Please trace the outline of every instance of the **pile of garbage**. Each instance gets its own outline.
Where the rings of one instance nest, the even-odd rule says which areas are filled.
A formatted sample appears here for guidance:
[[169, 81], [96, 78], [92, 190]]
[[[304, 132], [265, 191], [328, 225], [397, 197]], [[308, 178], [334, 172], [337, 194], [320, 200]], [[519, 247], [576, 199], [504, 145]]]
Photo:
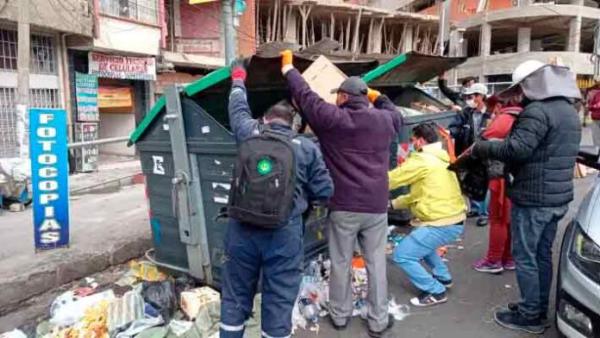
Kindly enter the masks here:
[[14, 211], [22, 211], [23, 204], [28, 204], [31, 199], [31, 175], [30, 160], [28, 159], [14, 158], [2, 158], [0, 161], [0, 209], [5, 208]]
[[[52, 303], [49, 309], [49, 319], [38, 324], [35, 333], [29, 335], [40, 338], [219, 338], [220, 306], [220, 293], [208, 287], [196, 287], [193, 280], [186, 277], [175, 278], [161, 273], [155, 265], [146, 261], [131, 261], [124, 275], [114, 283], [107, 285], [99, 285], [93, 278], [86, 278], [78, 285], [58, 296]], [[258, 321], [252, 319], [248, 324], [246, 337], [260, 337], [260, 329]], [[18, 329], [0, 335], [0, 338], [27, 338], [26, 334]], [[257, 297], [257, 305], [260, 309], [260, 297]]]
[[[299, 329], [314, 331], [317, 336], [320, 328], [319, 325], [321, 318], [329, 315], [329, 282], [331, 267], [331, 262], [320, 256], [318, 259], [311, 262], [307, 271], [303, 278], [298, 297], [292, 315], [293, 333]], [[356, 253], [352, 261], [352, 283], [353, 311], [352, 316], [360, 316], [362, 319], [367, 320], [368, 311], [367, 302], [368, 280], [365, 262], [363, 257]], [[395, 320], [402, 320], [408, 315], [410, 310], [408, 306], [397, 304], [393, 298], [389, 301], [388, 308], [388, 312], [393, 316]], [[391, 237], [399, 241], [401, 237], [401, 234], [396, 234]]]

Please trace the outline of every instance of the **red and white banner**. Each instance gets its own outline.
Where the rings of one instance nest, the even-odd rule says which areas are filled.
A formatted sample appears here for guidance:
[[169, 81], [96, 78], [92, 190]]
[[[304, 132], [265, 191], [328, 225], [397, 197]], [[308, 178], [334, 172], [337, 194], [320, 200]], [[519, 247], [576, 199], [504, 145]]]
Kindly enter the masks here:
[[143, 57], [121, 56], [90, 52], [89, 55], [89, 74], [93, 74], [105, 78], [143, 80], [152, 81], [156, 80], [156, 62], [154, 57]]

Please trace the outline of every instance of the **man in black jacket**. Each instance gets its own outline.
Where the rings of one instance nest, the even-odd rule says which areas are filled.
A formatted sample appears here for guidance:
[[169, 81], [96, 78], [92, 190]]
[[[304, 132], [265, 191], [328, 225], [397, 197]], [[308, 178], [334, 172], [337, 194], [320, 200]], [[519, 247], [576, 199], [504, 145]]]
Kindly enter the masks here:
[[543, 333], [546, 326], [550, 288], [552, 281], [552, 247], [559, 221], [564, 217], [573, 198], [573, 172], [581, 137], [581, 125], [571, 100], [581, 97], [575, 82], [575, 76], [565, 67], [547, 65], [537, 61], [526, 61], [517, 67], [513, 75], [513, 85], [508, 89], [513, 95], [520, 92], [524, 98], [522, 103], [524, 109], [517, 119], [509, 136], [502, 142], [487, 141], [477, 142], [471, 151], [474, 157], [482, 159], [491, 158], [507, 163], [509, 174], [509, 196], [513, 204], [512, 215], [512, 236], [513, 254], [516, 264], [516, 274], [522, 300], [517, 304], [509, 304], [507, 309], [500, 310], [495, 313], [495, 321], [504, 327], [539, 334]]

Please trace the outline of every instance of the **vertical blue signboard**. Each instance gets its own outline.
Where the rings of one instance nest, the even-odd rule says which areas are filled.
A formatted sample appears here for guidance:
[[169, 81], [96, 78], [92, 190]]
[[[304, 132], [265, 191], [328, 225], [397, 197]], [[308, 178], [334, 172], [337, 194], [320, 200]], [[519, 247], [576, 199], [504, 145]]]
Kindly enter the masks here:
[[51, 249], [69, 245], [69, 200], [68, 175], [67, 128], [66, 111], [62, 109], [30, 109], [30, 149], [32, 176], [33, 208], [34, 233], [36, 249]]

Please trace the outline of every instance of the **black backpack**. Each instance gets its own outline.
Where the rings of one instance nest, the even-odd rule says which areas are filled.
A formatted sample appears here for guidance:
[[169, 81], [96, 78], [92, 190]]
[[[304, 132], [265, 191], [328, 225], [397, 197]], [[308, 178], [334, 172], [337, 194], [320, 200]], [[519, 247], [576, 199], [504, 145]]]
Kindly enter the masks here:
[[233, 219], [262, 228], [275, 229], [283, 226], [290, 216], [293, 206], [296, 178], [296, 158], [292, 142], [293, 136], [283, 134], [267, 127], [259, 135], [251, 137], [239, 145], [237, 160], [235, 165], [228, 209], [228, 215]]

